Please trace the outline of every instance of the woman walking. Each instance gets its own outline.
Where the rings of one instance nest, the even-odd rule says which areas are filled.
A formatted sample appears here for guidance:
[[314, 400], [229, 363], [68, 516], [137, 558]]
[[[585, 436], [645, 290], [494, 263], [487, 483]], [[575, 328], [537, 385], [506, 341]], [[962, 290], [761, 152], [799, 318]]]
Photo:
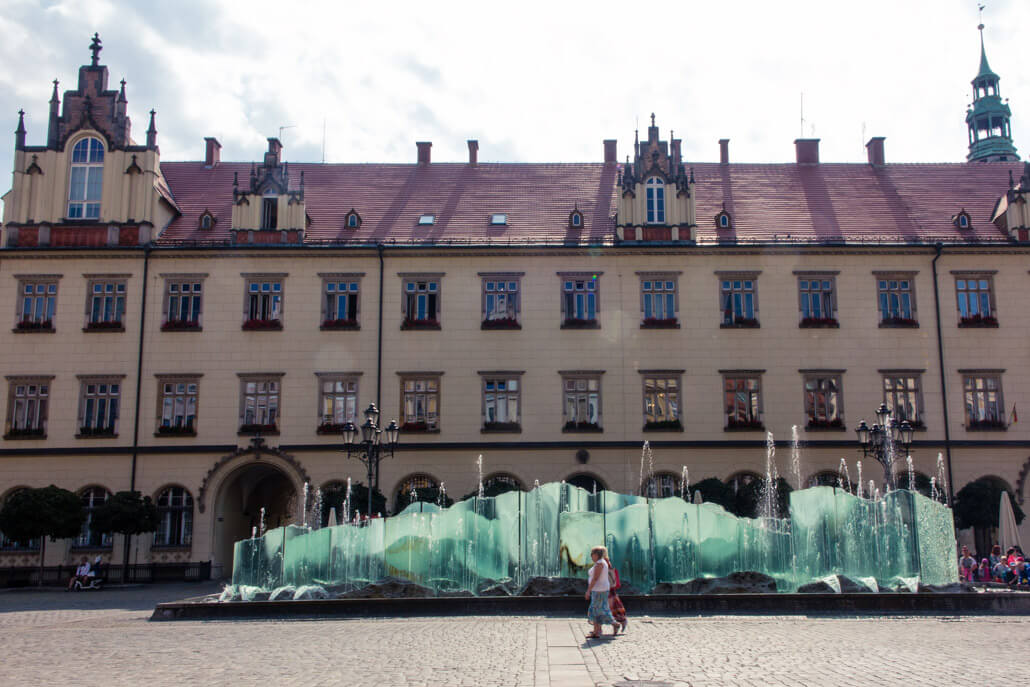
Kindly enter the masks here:
[[607, 554], [604, 559], [609, 568], [610, 574], [610, 587], [608, 595], [609, 606], [616, 624], [613, 628], [613, 633], [617, 635], [619, 631], [625, 632], [628, 622], [626, 610], [616, 591], [621, 588], [621, 579], [617, 569], [616, 570], [612, 564]]
[[602, 632], [601, 628], [603, 624], [615, 624], [608, 602], [608, 596], [611, 586], [608, 573], [609, 567], [606, 561], [609, 555], [605, 546], [597, 546], [592, 548], [590, 555], [594, 563], [589, 572], [588, 579], [588, 586], [585, 598], [590, 601], [587, 614], [589, 622], [593, 623], [593, 633], [586, 635], [588, 638], [600, 639]]

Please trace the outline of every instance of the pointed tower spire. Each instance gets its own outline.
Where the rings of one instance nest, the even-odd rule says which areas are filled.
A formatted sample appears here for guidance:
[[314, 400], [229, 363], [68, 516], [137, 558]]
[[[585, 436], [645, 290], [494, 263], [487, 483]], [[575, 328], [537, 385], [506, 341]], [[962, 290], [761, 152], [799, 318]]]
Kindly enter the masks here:
[[[967, 112], [966, 121], [968, 129], [969, 149], [967, 160], [971, 162], [1008, 161], [1020, 160], [1012, 141], [1011, 126], [1011, 111], [1007, 103], [1002, 100], [999, 87], [1000, 77], [991, 70], [986, 54], [984, 36], [984, 25], [982, 21], [978, 26], [981, 45], [981, 56], [978, 74], [971, 82], [973, 89], [973, 101]], [[980, 5], [981, 17], [984, 5]]]
[[15, 132], [16, 136], [16, 141], [15, 143], [16, 149], [20, 149], [24, 148], [25, 144], [26, 131], [24, 123], [24, 110], [20, 109], [18, 112], [19, 118], [18, 125]]
[[126, 91], [126, 81], [123, 77], [120, 82], [120, 90], [118, 98], [118, 103], [123, 103], [127, 102]]
[[146, 132], [147, 141], [146, 145], [148, 149], [156, 149], [157, 146], [156, 141], [157, 132], [155, 122], [156, 111], [152, 108], [150, 111], [150, 119], [148, 128]]

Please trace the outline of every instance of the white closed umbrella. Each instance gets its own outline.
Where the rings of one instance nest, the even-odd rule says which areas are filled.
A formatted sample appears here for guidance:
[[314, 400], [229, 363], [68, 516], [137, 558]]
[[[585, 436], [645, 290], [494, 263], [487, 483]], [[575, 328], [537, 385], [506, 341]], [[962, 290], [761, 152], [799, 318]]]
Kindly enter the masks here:
[[1003, 491], [1000, 499], [999, 522], [999, 531], [998, 542], [1003, 552], [1013, 546], [1021, 546], [1010, 495], [1007, 491]]

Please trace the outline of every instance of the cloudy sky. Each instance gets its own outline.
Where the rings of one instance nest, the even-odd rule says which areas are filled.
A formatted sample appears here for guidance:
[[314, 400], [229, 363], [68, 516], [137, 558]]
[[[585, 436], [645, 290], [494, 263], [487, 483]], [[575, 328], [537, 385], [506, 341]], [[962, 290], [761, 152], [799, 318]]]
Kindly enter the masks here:
[[[148, 110], [155, 108], [163, 160], [202, 159], [204, 135], [219, 138], [225, 160], [259, 160], [267, 137], [282, 134], [287, 160], [318, 161], [324, 156], [330, 162], [414, 162], [416, 140], [432, 140], [434, 161], [464, 160], [467, 138], [479, 138], [482, 161], [596, 161], [602, 158], [602, 138], [618, 138], [620, 159], [628, 152], [635, 127], [645, 128], [652, 110], [665, 138], [673, 128], [688, 160], [717, 160], [719, 138], [731, 138], [731, 159], [742, 162], [790, 161], [800, 129], [800, 98], [804, 92], [805, 136], [820, 137], [823, 161], [864, 161], [864, 139], [885, 135], [888, 162], [962, 161], [967, 151], [964, 116], [979, 58], [976, 0], [904, 0], [756, 2], [679, 0], [671, 3], [532, 1], [509, 3], [304, 1], [278, 2], [78, 0], [56, 1], [4, 0], [0, 31], [0, 123], [13, 133], [18, 108], [26, 109], [29, 143], [44, 143], [51, 79], [60, 78], [62, 89], [73, 86], [93, 32], [100, 32], [112, 84], [125, 77], [136, 141], [144, 138]], [[1026, 0], [986, 0], [987, 54], [1014, 111], [1013, 133], [1017, 146], [1030, 153], [1030, 73], [1021, 73], [1030, 6]], [[0, 150], [0, 169], [11, 169], [12, 135]]]

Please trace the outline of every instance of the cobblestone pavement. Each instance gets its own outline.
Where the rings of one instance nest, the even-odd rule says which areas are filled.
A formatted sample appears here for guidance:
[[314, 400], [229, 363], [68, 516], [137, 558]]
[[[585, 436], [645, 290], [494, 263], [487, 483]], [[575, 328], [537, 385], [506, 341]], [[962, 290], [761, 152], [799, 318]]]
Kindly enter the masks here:
[[247, 685], [334, 685], [387, 687], [467, 685], [569, 687], [584, 685], [835, 685], [1006, 684], [1030, 647], [1030, 617], [904, 617], [903, 618], [771, 616], [632, 617], [626, 636], [586, 641], [587, 624], [580, 619], [532, 617], [487, 617], [274, 621], [147, 622], [154, 603], [215, 591], [214, 586], [178, 585], [116, 589], [80, 594], [28, 591], [0, 592], [0, 685]]

